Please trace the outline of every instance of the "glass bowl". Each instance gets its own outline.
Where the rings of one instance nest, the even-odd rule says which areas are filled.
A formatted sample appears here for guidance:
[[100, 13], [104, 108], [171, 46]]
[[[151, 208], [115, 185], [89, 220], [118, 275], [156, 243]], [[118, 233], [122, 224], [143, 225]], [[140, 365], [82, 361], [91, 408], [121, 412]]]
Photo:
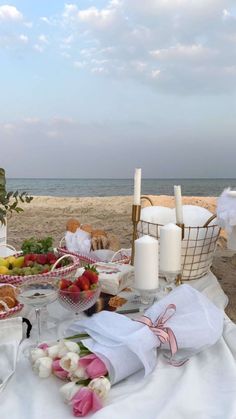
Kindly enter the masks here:
[[100, 295], [101, 291], [101, 285], [97, 283], [97, 287], [94, 289], [86, 291], [73, 292], [66, 289], [64, 290], [58, 290], [58, 300], [61, 305], [68, 310], [78, 313], [82, 312], [93, 306], [96, 302]]

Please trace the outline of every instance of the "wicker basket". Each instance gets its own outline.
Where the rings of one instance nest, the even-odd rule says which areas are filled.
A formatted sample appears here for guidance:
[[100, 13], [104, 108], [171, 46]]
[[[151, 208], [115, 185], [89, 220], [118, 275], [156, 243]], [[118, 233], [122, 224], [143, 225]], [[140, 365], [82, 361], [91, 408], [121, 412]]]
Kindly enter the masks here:
[[[216, 224], [212, 224], [216, 216], [214, 215], [207, 220], [203, 227], [184, 227], [184, 238], [182, 242], [182, 277], [183, 281], [201, 278], [208, 273], [212, 264], [213, 258], [220, 232], [220, 227]], [[161, 224], [156, 224], [144, 221], [141, 220], [138, 225], [138, 237], [140, 237], [147, 234], [157, 239], [159, 238]]]
[[[57, 249], [60, 254], [68, 255], [72, 255], [78, 258], [79, 258], [81, 267], [82, 266], [84, 266], [88, 264], [92, 264], [100, 262], [102, 262], [101, 260], [92, 256], [90, 256], [69, 251], [67, 248], [62, 246], [64, 239], [64, 237], [60, 242], [60, 247]], [[111, 263], [129, 264], [131, 259], [131, 249], [121, 249], [115, 253], [112, 258]]]
[[[36, 278], [37, 277], [44, 279], [63, 278], [68, 278], [72, 277], [80, 266], [80, 262], [79, 258], [73, 255], [69, 254], [65, 255], [58, 252], [59, 256], [61, 256], [52, 267], [51, 271], [45, 273], [34, 275], [21, 276], [13, 275], [0, 275], [0, 283], [6, 283], [14, 285], [18, 285], [27, 280]], [[72, 262], [70, 265], [55, 269], [57, 264], [63, 259], [67, 256], [71, 258]], [[18, 252], [14, 255], [17, 256], [21, 256], [23, 252]]]

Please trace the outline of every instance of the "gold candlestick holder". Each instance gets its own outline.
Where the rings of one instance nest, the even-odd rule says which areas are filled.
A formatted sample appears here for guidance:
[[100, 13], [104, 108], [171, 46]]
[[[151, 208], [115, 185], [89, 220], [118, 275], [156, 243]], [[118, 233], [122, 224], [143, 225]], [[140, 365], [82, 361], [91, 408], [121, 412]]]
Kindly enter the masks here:
[[183, 283], [182, 280], [182, 274], [180, 274], [182, 273], [178, 274], [175, 281], [175, 285], [178, 286], [182, 284]]
[[[182, 275], [180, 272], [176, 277], [175, 281], [175, 285], [178, 286], [182, 284], [183, 283], [182, 280]], [[182, 231], [182, 241], [184, 238], [185, 227], [184, 223], [176, 223], [176, 225], [180, 227]]]
[[177, 226], [181, 228], [182, 232], [182, 241], [184, 238], [185, 228], [185, 224], [183, 223], [176, 223]]
[[141, 210], [141, 205], [133, 205], [132, 208], [132, 219], [133, 227], [132, 244], [132, 248], [131, 261], [131, 265], [134, 265], [134, 261], [135, 245], [135, 241], [137, 238], [137, 227], [140, 220]]

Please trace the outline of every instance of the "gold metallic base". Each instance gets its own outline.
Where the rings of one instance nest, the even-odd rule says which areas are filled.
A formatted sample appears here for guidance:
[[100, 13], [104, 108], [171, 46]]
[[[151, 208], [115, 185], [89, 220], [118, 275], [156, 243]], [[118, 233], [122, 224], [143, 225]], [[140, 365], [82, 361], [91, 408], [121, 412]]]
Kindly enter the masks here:
[[141, 210], [141, 205], [133, 205], [132, 208], [132, 218], [133, 228], [132, 245], [131, 264], [132, 265], [134, 265], [134, 261], [135, 245], [135, 241], [137, 238], [137, 227], [140, 220]]
[[183, 283], [182, 280], [182, 275], [180, 274], [178, 274], [175, 281], [175, 285], [178, 286], [182, 284]]
[[185, 227], [184, 223], [176, 223], [176, 225], [182, 229], [182, 241], [184, 238]]

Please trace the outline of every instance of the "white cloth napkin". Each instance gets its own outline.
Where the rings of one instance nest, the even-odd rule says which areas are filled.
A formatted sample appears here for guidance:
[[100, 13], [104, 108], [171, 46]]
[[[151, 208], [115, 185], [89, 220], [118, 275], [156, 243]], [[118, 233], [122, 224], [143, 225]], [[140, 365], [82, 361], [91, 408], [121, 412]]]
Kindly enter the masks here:
[[[104, 311], [97, 314], [91, 318], [74, 323], [67, 331], [68, 336], [85, 330], [92, 337], [83, 341], [84, 345], [103, 359], [107, 366], [112, 383], [118, 382], [143, 367], [145, 371], [145, 375], [149, 374], [154, 368], [156, 364], [156, 348], [160, 347], [161, 343], [158, 337], [153, 333], [149, 327], [140, 323], [118, 314]], [[186, 359], [196, 353], [212, 345], [219, 339], [222, 334], [223, 328], [223, 311], [220, 310], [206, 297], [188, 285], [184, 284], [173, 291], [146, 311], [145, 316], [149, 317], [155, 325], [157, 318], [163, 314], [170, 304], [176, 305], [176, 312], [165, 322], [164, 327], [171, 328], [176, 338], [179, 349], [175, 358], [176, 361], [181, 361]], [[163, 345], [163, 349], [169, 349], [169, 343]]]
[[217, 216], [218, 224], [222, 227], [226, 229], [229, 233], [231, 232], [233, 227], [236, 226], [236, 198], [234, 194], [230, 190], [230, 188], [226, 188], [222, 193], [218, 199], [217, 206]]
[[10, 319], [0, 320], [0, 391], [3, 390], [7, 382], [14, 372], [15, 371], [18, 351], [19, 345], [22, 339], [23, 328], [22, 327], [22, 317], [16, 317]]
[[83, 230], [78, 228], [75, 233], [74, 233], [67, 231], [65, 235], [65, 238], [66, 246], [69, 251], [78, 253], [83, 254], [87, 254], [90, 252], [91, 246], [91, 235]]

